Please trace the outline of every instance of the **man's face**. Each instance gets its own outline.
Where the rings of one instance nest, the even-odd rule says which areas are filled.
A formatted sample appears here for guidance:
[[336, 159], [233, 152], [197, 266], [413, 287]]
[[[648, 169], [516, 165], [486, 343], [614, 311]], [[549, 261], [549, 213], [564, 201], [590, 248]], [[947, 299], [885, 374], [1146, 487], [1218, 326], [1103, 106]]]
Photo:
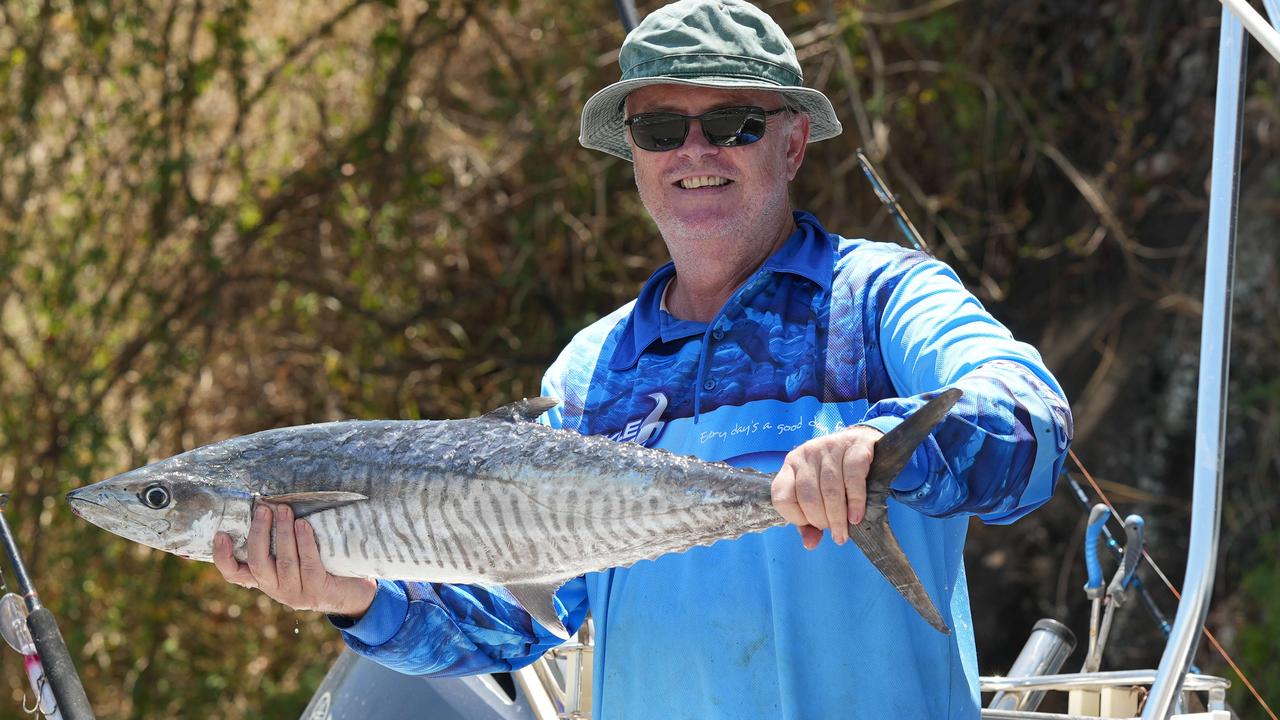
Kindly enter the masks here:
[[[678, 264], [682, 253], [728, 252], [733, 255], [758, 253], [751, 241], [768, 234], [764, 242], [772, 243], [782, 223], [790, 222], [787, 186], [800, 168], [808, 135], [809, 119], [802, 113], [782, 113], [769, 116], [763, 138], [753, 144], [735, 147], [719, 147], [708, 142], [698, 121], [692, 121], [684, 145], [674, 150], [655, 152], [639, 149], [628, 134], [634, 160], [635, 177], [642, 201], [656, 223]], [[784, 106], [785, 98], [777, 93], [750, 90], [734, 91], [669, 84], [646, 86], [631, 93], [626, 100], [627, 117], [644, 112], [666, 111], [696, 116], [713, 109], [737, 106], [757, 106], [769, 112]]]

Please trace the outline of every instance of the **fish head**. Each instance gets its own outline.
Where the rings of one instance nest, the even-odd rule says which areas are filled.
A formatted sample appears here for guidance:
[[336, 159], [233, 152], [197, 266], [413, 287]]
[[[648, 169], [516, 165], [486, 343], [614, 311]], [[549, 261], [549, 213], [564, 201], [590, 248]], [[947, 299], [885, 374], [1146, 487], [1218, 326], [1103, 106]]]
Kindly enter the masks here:
[[220, 531], [227, 532], [233, 538], [233, 546], [242, 547], [247, 536], [253, 499], [247, 488], [218, 477], [186, 454], [167, 459], [73, 491], [67, 495], [67, 500], [76, 515], [109, 532], [141, 544], [191, 559], [211, 561], [214, 535]]

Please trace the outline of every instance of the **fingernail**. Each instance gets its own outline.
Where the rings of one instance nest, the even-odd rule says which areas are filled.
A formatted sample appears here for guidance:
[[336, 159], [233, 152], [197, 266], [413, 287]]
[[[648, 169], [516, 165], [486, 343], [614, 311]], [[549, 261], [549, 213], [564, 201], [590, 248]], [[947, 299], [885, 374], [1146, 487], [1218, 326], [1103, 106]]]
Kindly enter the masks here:
[[265, 520], [269, 518], [270, 514], [270, 508], [264, 505], [260, 505], [255, 512], [256, 518], [260, 520]]

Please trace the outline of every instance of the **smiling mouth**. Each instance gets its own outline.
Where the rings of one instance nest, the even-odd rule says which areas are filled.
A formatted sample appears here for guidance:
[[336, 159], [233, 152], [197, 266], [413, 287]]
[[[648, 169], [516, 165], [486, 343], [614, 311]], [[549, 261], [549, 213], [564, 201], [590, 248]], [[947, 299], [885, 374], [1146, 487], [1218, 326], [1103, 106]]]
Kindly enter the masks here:
[[677, 187], [687, 190], [706, 188], [724, 187], [732, 183], [729, 179], [717, 176], [695, 176], [681, 179], [673, 184]]

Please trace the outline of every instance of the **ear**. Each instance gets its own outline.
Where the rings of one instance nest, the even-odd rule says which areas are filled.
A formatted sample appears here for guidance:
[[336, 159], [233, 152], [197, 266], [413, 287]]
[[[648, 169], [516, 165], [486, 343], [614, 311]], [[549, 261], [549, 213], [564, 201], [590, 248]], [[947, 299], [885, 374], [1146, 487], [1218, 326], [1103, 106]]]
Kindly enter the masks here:
[[795, 112], [787, 139], [786, 156], [786, 168], [788, 181], [794, 180], [803, 161], [810, 133], [811, 125], [809, 115], [803, 112]]

